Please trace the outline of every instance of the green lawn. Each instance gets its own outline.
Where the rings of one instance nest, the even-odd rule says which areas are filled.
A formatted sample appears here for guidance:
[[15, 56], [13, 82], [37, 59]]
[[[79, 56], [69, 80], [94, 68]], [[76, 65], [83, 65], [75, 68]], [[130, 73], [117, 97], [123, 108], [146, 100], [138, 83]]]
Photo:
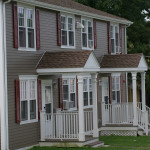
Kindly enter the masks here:
[[105, 145], [109, 145], [110, 147], [91, 148], [87, 147], [75, 148], [65, 148], [49, 147], [35, 147], [30, 150], [150, 150], [150, 137], [146, 136], [130, 137], [124, 137], [120, 136], [122, 137], [116, 136], [102, 136], [104, 137], [100, 137], [100, 141], [104, 141]]

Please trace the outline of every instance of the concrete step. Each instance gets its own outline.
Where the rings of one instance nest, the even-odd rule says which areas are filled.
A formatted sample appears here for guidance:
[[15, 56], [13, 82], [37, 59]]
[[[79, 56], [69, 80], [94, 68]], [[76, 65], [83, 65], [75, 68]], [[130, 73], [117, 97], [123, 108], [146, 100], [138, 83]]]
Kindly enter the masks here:
[[100, 141], [99, 140], [98, 138], [91, 138], [93, 139], [86, 140], [84, 143], [84, 145], [86, 145], [96, 142]]
[[95, 148], [99, 147], [104, 145], [104, 142], [100, 141], [96, 141], [96, 142], [91, 143], [84, 146], [87, 146]]

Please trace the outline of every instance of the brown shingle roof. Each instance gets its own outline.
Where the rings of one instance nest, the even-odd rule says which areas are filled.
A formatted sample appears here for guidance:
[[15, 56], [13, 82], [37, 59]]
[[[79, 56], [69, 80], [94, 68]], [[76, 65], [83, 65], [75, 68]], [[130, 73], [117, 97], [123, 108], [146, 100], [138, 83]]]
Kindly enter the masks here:
[[46, 3], [55, 5], [68, 8], [77, 10], [81, 11], [95, 14], [107, 17], [109, 17], [122, 20], [127, 21], [129, 20], [113, 15], [108, 13], [107, 13], [103, 11], [98, 10], [84, 5], [73, 1], [74, 0], [35, 0], [37, 1]]
[[104, 56], [101, 62], [100, 63], [101, 68], [137, 68], [141, 59], [142, 55], [143, 54], [126, 54], [122, 55], [104, 55]]
[[47, 52], [44, 54], [37, 67], [37, 69], [52, 68], [81, 68], [85, 66], [85, 64], [89, 57], [91, 53], [91, 51], [87, 50], [81, 50], [79, 51], [69, 51], [65, 52], [67, 51], [59, 52]]

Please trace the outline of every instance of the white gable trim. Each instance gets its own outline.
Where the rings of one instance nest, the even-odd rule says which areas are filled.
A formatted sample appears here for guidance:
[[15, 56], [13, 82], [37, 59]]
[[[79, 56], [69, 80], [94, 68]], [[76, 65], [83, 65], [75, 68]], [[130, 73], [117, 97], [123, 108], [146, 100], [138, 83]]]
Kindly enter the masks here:
[[86, 69], [91, 68], [95, 69], [93, 68], [98, 69], [100, 68], [100, 66], [93, 52], [92, 52], [89, 57], [84, 67]]
[[138, 68], [142, 68], [140, 69], [144, 68], [147, 68], [148, 71], [148, 66], [145, 59], [143, 55], [142, 55], [141, 59], [139, 63]]

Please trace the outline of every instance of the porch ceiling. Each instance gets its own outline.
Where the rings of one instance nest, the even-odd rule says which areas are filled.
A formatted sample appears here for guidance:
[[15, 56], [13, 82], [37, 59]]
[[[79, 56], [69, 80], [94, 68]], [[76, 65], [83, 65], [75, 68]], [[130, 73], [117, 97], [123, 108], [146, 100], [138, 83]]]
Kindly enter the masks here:
[[93, 52], [94, 51], [84, 50], [80, 50], [78, 51], [70, 51], [52, 52], [45, 52], [42, 57], [38, 63], [36, 68], [38, 74], [47, 74], [64, 73], [73, 73], [88, 72], [90, 73], [95, 72], [99, 72], [100, 70], [99, 62], [97, 60]]
[[122, 55], [104, 55], [104, 56], [100, 62], [101, 70], [100, 72], [143, 72], [148, 70], [148, 67], [144, 57], [143, 54], [124, 54]]

